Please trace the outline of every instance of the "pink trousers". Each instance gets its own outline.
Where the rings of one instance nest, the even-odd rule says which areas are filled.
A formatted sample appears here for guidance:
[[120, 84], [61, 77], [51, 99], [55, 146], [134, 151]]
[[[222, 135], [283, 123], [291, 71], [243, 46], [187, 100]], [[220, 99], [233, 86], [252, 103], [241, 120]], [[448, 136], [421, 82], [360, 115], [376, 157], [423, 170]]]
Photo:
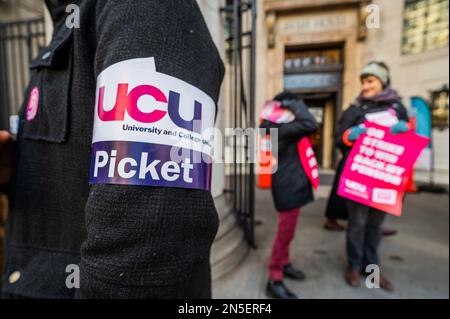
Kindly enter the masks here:
[[274, 281], [278, 281], [284, 279], [283, 270], [284, 266], [289, 265], [290, 261], [289, 250], [290, 244], [294, 238], [298, 219], [300, 214], [300, 208], [292, 209], [291, 210], [285, 211], [279, 213], [278, 228], [276, 237], [273, 246], [272, 255], [269, 267], [269, 278]]

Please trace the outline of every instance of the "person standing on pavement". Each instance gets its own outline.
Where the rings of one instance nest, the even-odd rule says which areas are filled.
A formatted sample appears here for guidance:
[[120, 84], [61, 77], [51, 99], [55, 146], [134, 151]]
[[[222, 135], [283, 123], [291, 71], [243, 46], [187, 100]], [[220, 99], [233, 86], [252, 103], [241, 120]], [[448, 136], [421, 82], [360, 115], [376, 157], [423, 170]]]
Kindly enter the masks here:
[[[356, 100], [344, 113], [340, 122], [337, 138], [337, 145], [344, 155], [344, 164], [356, 140], [367, 131], [363, 124], [368, 118], [369, 113], [372, 117], [377, 113], [389, 113], [396, 117], [397, 123], [391, 127], [391, 133], [398, 134], [410, 131], [408, 114], [397, 92], [390, 87], [390, 77], [388, 67], [382, 62], [371, 62], [362, 70], [360, 75], [362, 88], [361, 94]], [[347, 241], [346, 245], [348, 266], [345, 278], [348, 284], [353, 287], [360, 286], [361, 273], [365, 272], [366, 266], [374, 264], [379, 265], [379, 255], [378, 250], [382, 236], [382, 225], [387, 213], [346, 199], [348, 215], [348, 224], [346, 232]], [[381, 274], [380, 279], [380, 288], [387, 290], [393, 290], [393, 285]]]
[[[325, 216], [326, 220], [323, 227], [328, 231], [341, 232], [345, 231], [345, 227], [338, 220], [348, 220], [348, 211], [346, 201], [346, 199], [341, 197], [337, 194], [341, 175], [344, 168], [345, 161], [341, 160], [337, 167], [332, 186], [325, 211]], [[382, 227], [382, 234], [384, 237], [393, 236], [397, 234], [397, 230], [385, 227]]]
[[[3, 297], [8, 298], [30, 297], [35, 298], [211, 298], [210, 249], [218, 228], [218, 216], [209, 187], [210, 183], [210, 165], [190, 162], [195, 150], [190, 147], [181, 164], [172, 159], [173, 139], [169, 136], [150, 135], [149, 125], [170, 131], [181, 130], [195, 136], [204, 131], [195, 131], [193, 121], [200, 121], [202, 130], [213, 126], [224, 69], [223, 63], [195, 0], [45, 0], [54, 24], [52, 41], [31, 64], [31, 75], [20, 117], [16, 151], [9, 154], [11, 165], [0, 172], [1, 182], [9, 196], [10, 206], [7, 231], [6, 262], [3, 277]], [[67, 27], [67, 5], [79, 6], [79, 27]], [[79, 288], [66, 284], [67, 268], [72, 269], [79, 267]], [[11, 145], [12, 140], [7, 132], [0, 132], [1, 146]], [[138, 131], [126, 131], [127, 126]], [[183, 117], [178, 113], [183, 107]]]
[[300, 162], [297, 143], [303, 138], [315, 133], [318, 127], [315, 119], [304, 102], [294, 94], [285, 91], [273, 99], [281, 103], [281, 107], [291, 111], [295, 118], [292, 122], [279, 124], [264, 120], [259, 127], [267, 129], [278, 129], [278, 146], [277, 171], [273, 174], [271, 190], [276, 208], [279, 214], [277, 235], [274, 242], [269, 269], [269, 281], [267, 287], [267, 292], [269, 296], [281, 299], [295, 299], [298, 297], [286, 287], [283, 281], [284, 277], [299, 280], [305, 279], [305, 274], [301, 271], [294, 268], [289, 257], [289, 247], [294, 238], [298, 219], [300, 214], [300, 208], [306, 205], [314, 200], [311, 183]]
[[346, 200], [338, 195], [337, 193], [341, 175], [344, 167], [344, 162], [342, 159], [337, 166], [330, 194], [328, 198], [327, 204], [325, 212], [325, 216], [326, 220], [323, 227], [327, 230], [341, 232], [345, 230], [345, 227], [338, 222], [338, 220], [348, 220], [348, 213], [347, 209]]

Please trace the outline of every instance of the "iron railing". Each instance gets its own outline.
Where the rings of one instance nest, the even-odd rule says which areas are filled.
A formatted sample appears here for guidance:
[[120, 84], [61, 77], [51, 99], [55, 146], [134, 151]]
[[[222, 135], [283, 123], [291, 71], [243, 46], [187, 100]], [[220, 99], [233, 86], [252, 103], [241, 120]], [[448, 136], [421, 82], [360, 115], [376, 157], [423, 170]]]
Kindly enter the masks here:
[[29, 64], [45, 45], [45, 24], [43, 18], [36, 18], [32, 19], [5, 23], [0, 23], [0, 129], [9, 129], [9, 116], [18, 114], [19, 109], [23, 101], [23, 95], [29, 80]]
[[[229, 86], [228, 125], [232, 128], [244, 129], [255, 127], [255, 91], [256, 39], [256, 0], [228, 0], [226, 7], [220, 9], [225, 19], [225, 25], [227, 33], [227, 57], [229, 69]], [[250, 246], [256, 247], [254, 234], [255, 218], [255, 166], [249, 157], [249, 150], [253, 152], [251, 137], [244, 135], [242, 139], [234, 134], [230, 141], [232, 152], [233, 164], [229, 165], [227, 169], [228, 176], [227, 181], [227, 192], [233, 202], [234, 210], [244, 231], [246, 239]]]

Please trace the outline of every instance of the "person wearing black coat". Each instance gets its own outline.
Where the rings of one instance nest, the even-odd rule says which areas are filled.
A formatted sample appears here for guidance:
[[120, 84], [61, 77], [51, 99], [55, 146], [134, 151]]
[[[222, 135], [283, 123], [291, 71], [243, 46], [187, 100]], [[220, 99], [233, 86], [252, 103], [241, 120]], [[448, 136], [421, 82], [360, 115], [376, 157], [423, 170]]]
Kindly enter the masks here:
[[[218, 228], [218, 216], [211, 193], [207, 189], [115, 184], [114, 180], [89, 184], [91, 161], [96, 160], [93, 147], [94, 113], [99, 113], [95, 105], [103, 101], [102, 88], [97, 92], [96, 85], [128, 77], [131, 86], [142, 69], [131, 65], [145, 65], [151, 77], [173, 79], [155, 86], [180, 84], [180, 90], [188, 90], [208, 101], [213, 121], [224, 71], [222, 61], [195, 0], [46, 0], [54, 25], [52, 41], [31, 64], [30, 84], [25, 93], [25, 101], [22, 109], [12, 176], [8, 188], [10, 206], [7, 232], [6, 263], [3, 275], [3, 293], [5, 297], [60, 298], [211, 298], [210, 249]], [[70, 4], [79, 6], [80, 27], [68, 27], [66, 7]], [[135, 95], [130, 94], [128, 99], [117, 99], [116, 109], [126, 105], [130, 117], [130, 105]], [[153, 86], [144, 86], [140, 89], [151, 93], [163, 103], [163, 95]], [[107, 92], [109, 108], [114, 105], [114, 90], [118, 85], [108, 85]], [[117, 142], [117, 157], [135, 145]], [[99, 131], [105, 139], [126, 133], [104, 129]], [[117, 170], [131, 177], [133, 161], [129, 159], [128, 164]], [[189, 114], [198, 103], [180, 101]], [[166, 168], [168, 179], [177, 176], [175, 166]], [[115, 115], [120, 121], [120, 113], [104, 112], [105, 122]], [[149, 119], [149, 113], [134, 109], [134, 113]], [[193, 175], [184, 175], [186, 182], [198, 174], [196, 170]], [[175, 88], [170, 100], [178, 101]], [[116, 76], [98, 77], [106, 71]], [[106, 157], [102, 152], [102, 166]], [[142, 174], [147, 180], [151, 174]]]
[[[338, 222], [338, 220], [348, 220], [348, 211], [345, 199], [337, 195], [340, 182], [340, 178], [344, 169], [345, 161], [345, 154], [340, 153], [343, 157], [339, 162], [336, 170], [329, 197], [327, 203], [325, 211], [325, 216], [326, 220], [324, 224], [324, 229], [332, 231], [344, 231], [345, 227]], [[383, 236], [392, 236], [398, 233], [393, 229], [383, 228], [382, 232]], [[391, 81], [389, 73], [389, 69], [387, 65], [381, 62], [377, 62], [384, 68], [388, 71], [387, 80], [387, 86], [389, 86]], [[356, 105], [364, 101], [361, 97], [356, 102]], [[346, 152], [347, 152], [347, 147], [340, 150]], [[335, 138], [339, 141], [339, 135]], [[370, 103], [370, 99], [366, 101]]]
[[306, 205], [314, 200], [311, 183], [300, 162], [297, 144], [301, 139], [315, 133], [317, 129], [317, 124], [314, 117], [309, 111], [307, 105], [294, 94], [284, 91], [273, 99], [280, 102], [283, 108], [289, 109], [295, 115], [295, 121], [288, 123], [278, 124], [264, 120], [259, 127], [267, 129], [278, 129], [278, 146], [277, 171], [273, 174], [271, 189], [275, 206], [279, 214], [279, 221], [277, 234], [274, 242], [271, 260], [269, 268], [269, 282], [267, 288], [268, 294], [276, 298], [289, 299], [294, 299], [298, 297], [284, 285], [283, 280], [284, 276], [294, 279], [301, 280], [305, 278], [304, 272], [294, 269], [289, 258], [289, 246], [294, 237], [298, 218], [300, 214], [300, 208]]
[[[407, 132], [410, 128], [408, 123], [409, 119], [407, 111], [396, 91], [390, 88], [390, 78], [387, 66], [381, 62], [371, 62], [361, 71], [362, 92], [355, 102], [345, 111], [340, 122], [337, 135], [336, 146], [342, 151], [343, 159], [340, 165], [342, 171], [354, 143], [360, 135], [368, 130], [362, 125], [368, 118], [368, 114], [374, 115], [381, 112], [389, 112], [398, 119], [398, 123], [391, 127], [391, 133], [396, 134]], [[348, 268], [345, 277], [349, 285], [357, 288], [360, 284], [360, 273], [365, 271], [367, 265], [379, 265], [378, 247], [381, 241], [382, 233], [382, 225], [386, 214], [373, 208], [345, 199], [339, 199], [345, 201], [348, 214], [347, 239], [347, 250]], [[392, 290], [393, 286], [384, 276], [380, 276], [380, 287], [387, 290]]]
[[340, 181], [340, 177], [344, 168], [345, 161], [341, 158], [336, 169], [334, 178], [330, 194], [328, 199], [326, 208], [325, 213], [326, 220], [324, 224], [324, 229], [332, 231], [342, 231], [346, 228], [339, 223], [338, 224], [338, 220], [348, 220], [348, 214], [347, 207], [345, 199], [337, 195], [339, 185]]

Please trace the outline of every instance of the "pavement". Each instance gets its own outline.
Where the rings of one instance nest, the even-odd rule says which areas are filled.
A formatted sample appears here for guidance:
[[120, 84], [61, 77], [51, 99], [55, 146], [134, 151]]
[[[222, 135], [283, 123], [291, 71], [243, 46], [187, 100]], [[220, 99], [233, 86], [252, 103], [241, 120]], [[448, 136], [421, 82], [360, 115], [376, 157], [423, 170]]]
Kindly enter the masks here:
[[[379, 289], [367, 288], [362, 281], [361, 288], [350, 288], [342, 277], [346, 266], [345, 249], [345, 232], [330, 232], [323, 229], [324, 213], [329, 186], [320, 188], [315, 202], [303, 208], [297, 231], [297, 235], [291, 247], [292, 263], [306, 273], [307, 279], [301, 283], [286, 279], [286, 285], [303, 299], [374, 299], [449, 298], [449, 194], [438, 195], [426, 193], [408, 194], [405, 201], [404, 213], [402, 217], [388, 216], [386, 226], [400, 231], [396, 236], [384, 238], [380, 247], [381, 263], [381, 272], [393, 282], [396, 291], [390, 293]], [[265, 288], [267, 281], [267, 266], [276, 229], [277, 214], [273, 205], [270, 190], [256, 190], [256, 241], [258, 248], [250, 251], [248, 255], [234, 271], [214, 282], [213, 287], [213, 297], [220, 299], [266, 299]]]

